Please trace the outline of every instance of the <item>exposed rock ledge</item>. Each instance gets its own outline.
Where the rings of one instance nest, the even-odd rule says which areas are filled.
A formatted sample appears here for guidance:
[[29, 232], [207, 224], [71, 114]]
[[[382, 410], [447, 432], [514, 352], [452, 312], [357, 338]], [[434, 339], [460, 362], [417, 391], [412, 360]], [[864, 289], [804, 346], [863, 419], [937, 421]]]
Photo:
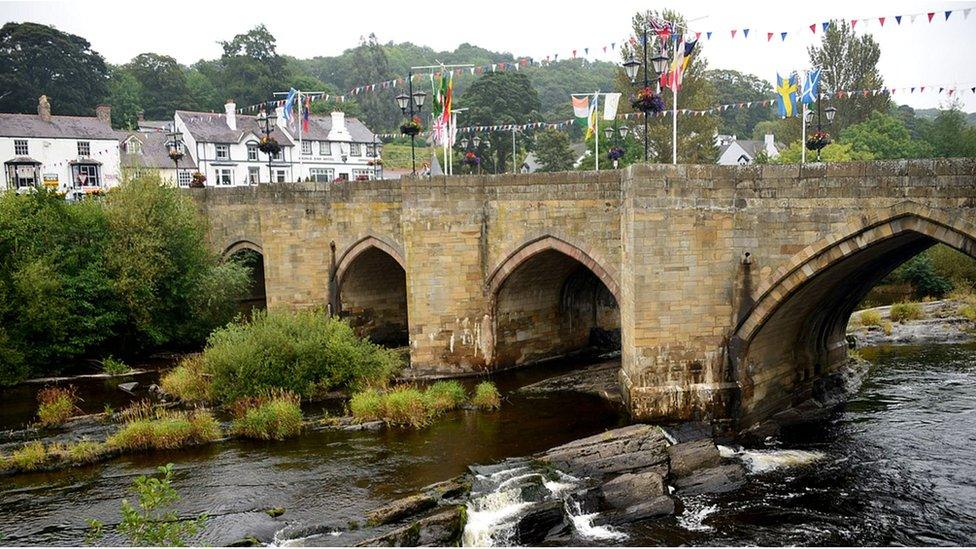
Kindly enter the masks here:
[[[920, 304], [923, 314], [923, 319], [903, 322], [891, 322], [890, 317], [891, 306], [878, 307], [855, 312], [852, 316], [852, 322], [847, 331], [848, 337], [853, 339], [857, 347], [884, 345], [942, 343], [961, 343], [976, 340], [976, 322], [960, 315], [959, 310], [965, 304], [955, 300], [941, 300]], [[887, 335], [881, 326], [858, 326], [855, 318], [867, 311], [879, 312], [882, 321], [891, 323], [891, 333]]]

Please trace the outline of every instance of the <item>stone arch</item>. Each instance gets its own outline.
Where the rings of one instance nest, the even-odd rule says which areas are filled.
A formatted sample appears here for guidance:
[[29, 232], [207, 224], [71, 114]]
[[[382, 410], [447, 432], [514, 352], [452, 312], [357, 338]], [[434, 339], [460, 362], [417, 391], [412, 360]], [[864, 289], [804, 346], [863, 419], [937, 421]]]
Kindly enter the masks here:
[[402, 252], [396, 244], [369, 234], [353, 244], [337, 259], [331, 289], [334, 294], [331, 302], [337, 315], [348, 321], [360, 335], [370, 337], [374, 342], [390, 346], [406, 346], [408, 337], [408, 326], [405, 264]]
[[591, 348], [606, 350], [619, 349], [619, 287], [615, 279], [591, 254], [561, 239], [548, 235], [527, 241], [501, 261], [485, 282], [485, 290], [489, 300], [491, 337], [485, 355], [494, 367], [506, 367], [540, 361]]
[[616, 278], [595, 259], [592, 254], [582, 248], [569, 243], [552, 235], [546, 235], [529, 240], [524, 243], [502, 260], [489, 276], [486, 283], [486, 290], [489, 296], [496, 296], [499, 289], [511, 273], [529, 258], [543, 251], [550, 250], [560, 252], [580, 262], [596, 275], [610, 291], [618, 302], [620, 288]]
[[265, 256], [262, 246], [253, 240], [243, 239], [237, 239], [225, 247], [221, 255], [222, 261], [227, 261], [236, 255], [249, 251], [257, 254], [258, 258], [251, 258], [248, 265], [252, 270], [251, 275], [251, 283], [247, 293], [239, 302], [239, 307], [241, 311], [248, 314], [255, 309], [267, 309], [266, 273]]
[[838, 231], [806, 247], [790, 259], [757, 288], [755, 303], [738, 324], [730, 341], [730, 374], [738, 383], [741, 391], [742, 419], [747, 424], [814, 396], [821, 396], [838, 382], [835, 372], [847, 359], [846, 325], [857, 305], [877, 283], [899, 265], [937, 243], [945, 244], [976, 258], [976, 225], [961, 218], [911, 202], [905, 202], [841, 227]]

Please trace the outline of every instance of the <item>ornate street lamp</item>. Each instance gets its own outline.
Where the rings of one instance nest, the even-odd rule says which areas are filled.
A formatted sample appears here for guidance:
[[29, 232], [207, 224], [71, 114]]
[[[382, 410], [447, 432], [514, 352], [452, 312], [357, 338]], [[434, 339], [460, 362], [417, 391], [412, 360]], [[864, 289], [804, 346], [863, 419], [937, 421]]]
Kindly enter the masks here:
[[659, 82], [655, 87], [656, 93], [652, 93], [650, 89], [649, 69], [651, 69], [658, 75], [666, 71], [669, 60], [661, 50], [651, 61], [651, 66], [648, 65], [648, 23], [645, 19], [642, 34], [642, 49], [643, 59], [641, 63], [632, 57], [622, 64], [625, 71], [632, 84], [636, 84], [641, 67], [643, 68], [643, 85], [636, 95], [636, 99], [633, 103], [634, 107], [643, 112], [644, 117], [644, 161], [648, 162], [648, 116], [649, 112], [660, 112], [664, 108], [663, 101], [659, 98], [660, 88]]
[[179, 185], [179, 161], [184, 155], [184, 146], [182, 133], [174, 130], [175, 131], [167, 133], [168, 141], [168, 155], [175, 163], [175, 181], [177, 188]]
[[624, 139], [626, 138], [629, 132], [629, 127], [625, 126], [621, 126], [618, 130], [621, 138]]
[[279, 144], [271, 135], [277, 123], [276, 117], [269, 114], [264, 107], [255, 118], [264, 135], [259, 145], [259, 149], [268, 155], [269, 182], [273, 182], [272, 171], [272, 163], [273, 157], [279, 153], [281, 149]]
[[481, 140], [480, 136], [476, 135], [472, 138], [472, 143], [475, 149], [479, 147], [482, 140]]
[[420, 132], [421, 128], [415, 117], [421, 110], [426, 98], [426, 93], [422, 91], [414, 91], [412, 84], [412, 71], [410, 71], [407, 78], [408, 84], [408, 94], [401, 93], [395, 97], [396, 102], [402, 113], [405, 115], [409, 114], [409, 120], [405, 123], [401, 125], [401, 132], [405, 135], [409, 135], [411, 139], [411, 148], [412, 174], [416, 176], [415, 138]]
[[[837, 109], [832, 106], [822, 110], [822, 103], [823, 99], [818, 90], [817, 103], [817, 130], [815, 134], [807, 138], [807, 141], [805, 145], [807, 149], [816, 151], [816, 161], [821, 162], [821, 150], [831, 143], [831, 138], [823, 129], [824, 124], [822, 119], [824, 114], [826, 115], [826, 125], [832, 125], [835, 117]], [[807, 111], [805, 120], [808, 124], [812, 121], [813, 115], [813, 111]]]

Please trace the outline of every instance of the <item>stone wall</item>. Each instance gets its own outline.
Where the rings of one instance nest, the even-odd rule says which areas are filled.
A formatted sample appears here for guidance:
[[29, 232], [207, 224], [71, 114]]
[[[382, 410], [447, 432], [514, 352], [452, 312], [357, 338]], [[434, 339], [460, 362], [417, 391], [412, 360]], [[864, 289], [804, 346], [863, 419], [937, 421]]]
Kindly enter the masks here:
[[[777, 166], [634, 166], [622, 171], [459, 177], [315, 185], [268, 185], [255, 188], [190, 190], [211, 223], [210, 235], [216, 249], [224, 250], [239, 240], [251, 240], [264, 250], [268, 306], [339, 306], [335, 272], [355, 273], [349, 266], [367, 248], [379, 250], [403, 265], [412, 373], [416, 375], [456, 375], [527, 362], [579, 348], [589, 327], [620, 325], [622, 345], [621, 382], [632, 413], [642, 419], [734, 418], [749, 423], [806, 397], [846, 356], [842, 328], [859, 296], [898, 263], [935, 242], [944, 242], [975, 255], [976, 159]], [[620, 308], [598, 306], [599, 300], [565, 293], [581, 267], [590, 272]], [[367, 291], [365, 281], [344, 283]]]

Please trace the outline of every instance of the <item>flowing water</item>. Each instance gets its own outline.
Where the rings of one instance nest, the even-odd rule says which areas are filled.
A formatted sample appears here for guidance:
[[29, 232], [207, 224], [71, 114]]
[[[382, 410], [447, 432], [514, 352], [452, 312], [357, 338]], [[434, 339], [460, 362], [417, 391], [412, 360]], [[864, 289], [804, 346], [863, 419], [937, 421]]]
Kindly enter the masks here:
[[[364, 511], [465, 471], [470, 464], [501, 464], [479, 478], [469, 505], [465, 542], [505, 544], [525, 502], [511, 489], [538, 476], [530, 461], [509, 460], [617, 426], [625, 421], [618, 410], [595, 397], [567, 394], [526, 397], [510, 390], [553, 373], [539, 367], [500, 375], [497, 380], [507, 399], [498, 413], [457, 412], [427, 429], [368, 432], [318, 431], [281, 443], [226, 442], [190, 450], [116, 459], [103, 464], [57, 473], [0, 477], [0, 545], [77, 545], [83, 540], [86, 518], [118, 521], [118, 505], [135, 476], [151, 472], [154, 466], [173, 461], [177, 472], [175, 487], [184, 497], [178, 506], [186, 516], [206, 511], [212, 517], [200, 543], [223, 544], [251, 533], [268, 534], [289, 526], [276, 537], [281, 544], [340, 545], [351, 540], [343, 531], [351, 520], [361, 520]], [[721, 448], [726, 457], [743, 461], [750, 473], [748, 486], [735, 493], [684, 499], [676, 515], [618, 528], [599, 525], [598, 517], [585, 513], [571, 495], [585, 480], [550, 472], [542, 480], [545, 498], [564, 502], [570, 532], [550, 544], [623, 545], [797, 545], [975, 544], [976, 535], [976, 345], [930, 346], [868, 349], [863, 352], [874, 364], [863, 386], [836, 419], [816, 429], [791, 433], [771, 449]], [[22, 425], [30, 407], [17, 392], [2, 393], [5, 410], [0, 411], [0, 428]], [[260, 510], [281, 506], [288, 512], [272, 521]]]

